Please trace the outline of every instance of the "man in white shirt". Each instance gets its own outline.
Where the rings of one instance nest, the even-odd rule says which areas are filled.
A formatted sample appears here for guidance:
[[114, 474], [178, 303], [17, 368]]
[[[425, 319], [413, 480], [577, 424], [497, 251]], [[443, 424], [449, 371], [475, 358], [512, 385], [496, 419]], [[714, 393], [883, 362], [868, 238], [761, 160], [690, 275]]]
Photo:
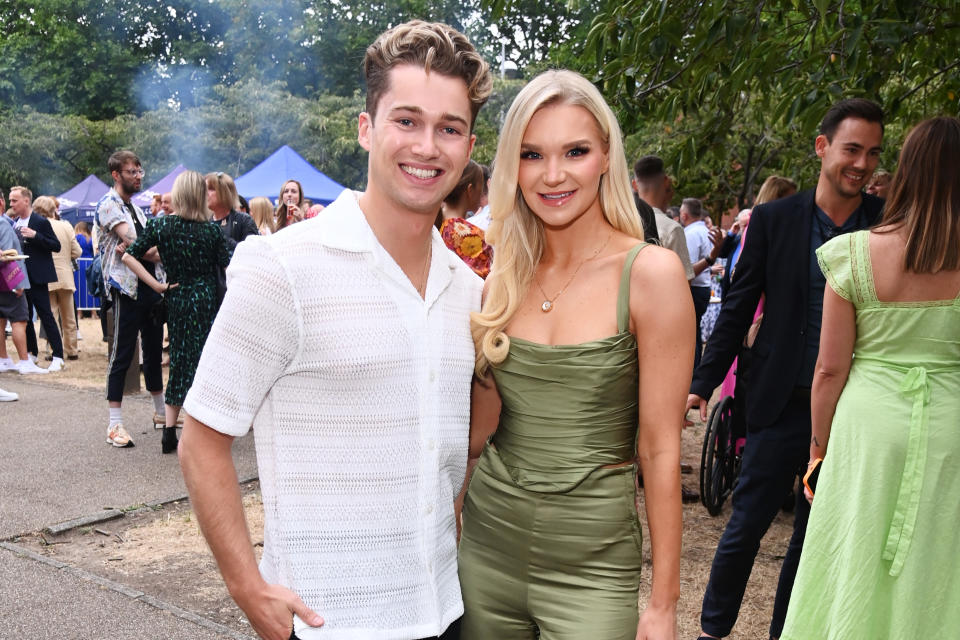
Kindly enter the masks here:
[[709, 267], [713, 265], [719, 252], [722, 231], [713, 232], [708, 229], [703, 219], [703, 208], [700, 200], [693, 198], [684, 198], [680, 208], [680, 222], [683, 226], [689, 255], [695, 275], [690, 284], [696, 315], [696, 339], [695, 368], [699, 363], [702, 352], [702, 335], [700, 327], [701, 320], [708, 307], [711, 296], [710, 271]]
[[[261, 637], [270, 640], [294, 638], [406, 640], [455, 636], [463, 609], [457, 576], [454, 501], [465, 476], [474, 352], [468, 313], [479, 309], [483, 282], [446, 246], [432, 225], [441, 202], [458, 180], [474, 146], [473, 122], [493, 87], [488, 66], [462, 34], [445, 25], [413, 21], [383, 33], [367, 51], [364, 66], [369, 94], [358, 124], [359, 142], [369, 152], [367, 189], [361, 193], [346, 191], [319, 216], [268, 237], [254, 237], [239, 245], [228, 271], [228, 292], [209, 337], [185, 406], [188, 415], [180, 445], [181, 463], [195, 512], [230, 592]], [[264, 553], [258, 571], [245, 521], [230, 449], [233, 438], [246, 434], [253, 423], [265, 514]]]

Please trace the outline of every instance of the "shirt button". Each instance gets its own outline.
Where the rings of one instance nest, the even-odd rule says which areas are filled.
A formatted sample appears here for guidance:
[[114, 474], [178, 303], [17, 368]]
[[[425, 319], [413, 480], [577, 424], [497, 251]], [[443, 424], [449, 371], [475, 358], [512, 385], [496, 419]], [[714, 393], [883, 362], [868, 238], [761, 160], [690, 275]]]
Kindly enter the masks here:
[[434, 382], [436, 377], [434, 371], [431, 371], [429, 374], [429, 380], [432, 384]]
[[435, 441], [433, 438], [429, 438], [427, 443], [428, 449], [432, 451], [433, 450], [434, 450], [436, 446]]
[[433, 505], [432, 504], [428, 504], [425, 509], [426, 514], [428, 514], [432, 513], [433, 509]]

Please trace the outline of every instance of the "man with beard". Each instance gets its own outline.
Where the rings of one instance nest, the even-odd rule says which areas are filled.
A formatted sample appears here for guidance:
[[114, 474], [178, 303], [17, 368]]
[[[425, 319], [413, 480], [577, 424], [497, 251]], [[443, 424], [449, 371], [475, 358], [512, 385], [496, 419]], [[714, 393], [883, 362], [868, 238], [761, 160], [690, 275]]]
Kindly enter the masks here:
[[[155, 412], [161, 416], [164, 412], [162, 364], [163, 319], [156, 316], [155, 307], [162, 299], [122, 263], [120, 252], [134, 242], [146, 223], [145, 215], [130, 199], [140, 190], [144, 173], [138, 157], [130, 151], [121, 150], [114, 153], [108, 160], [108, 167], [114, 180], [114, 187], [98, 202], [95, 214], [105, 288], [112, 302], [114, 329], [107, 381], [107, 399], [109, 404], [108, 443], [116, 447], [132, 447], [134, 443], [123, 425], [121, 405], [126, 374], [136, 355], [137, 336], [140, 335], [143, 357], [143, 374], [146, 388], [152, 394]], [[144, 256], [143, 265], [153, 275], [163, 280], [162, 270], [156, 267], [160, 257], [155, 246]]]

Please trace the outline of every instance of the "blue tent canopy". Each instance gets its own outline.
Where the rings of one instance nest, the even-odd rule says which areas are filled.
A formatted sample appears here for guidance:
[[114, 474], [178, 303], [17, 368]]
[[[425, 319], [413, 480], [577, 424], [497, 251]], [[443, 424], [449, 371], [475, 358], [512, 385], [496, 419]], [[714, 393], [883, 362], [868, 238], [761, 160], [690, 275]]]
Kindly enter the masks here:
[[238, 192], [249, 200], [255, 197], [266, 197], [276, 200], [285, 181], [291, 179], [298, 180], [302, 185], [305, 197], [317, 203], [326, 205], [335, 200], [345, 188], [315, 168], [289, 146], [284, 145], [258, 165], [235, 180]]
[[94, 175], [90, 174], [82, 181], [57, 197], [60, 203], [59, 212], [62, 218], [73, 224], [80, 220], [91, 221], [99, 199], [109, 191], [109, 187]]
[[161, 195], [171, 191], [175, 180], [186, 168], [182, 164], [178, 164], [174, 169], [160, 180], [145, 190], [132, 197], [133, 203], [148, 213], [154, 195]]

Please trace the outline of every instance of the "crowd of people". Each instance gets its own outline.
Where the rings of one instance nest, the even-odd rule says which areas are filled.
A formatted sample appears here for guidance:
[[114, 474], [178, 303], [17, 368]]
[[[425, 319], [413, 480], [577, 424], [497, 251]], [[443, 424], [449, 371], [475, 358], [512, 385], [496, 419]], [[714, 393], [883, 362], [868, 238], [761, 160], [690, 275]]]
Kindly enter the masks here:
[[[533, 78], [514, 99], [503, 122], [492, 170], [472, 162], [473, 124], [493, 88], [489, 66], [463, 35], [446, 25], [413, 21], [380, 34], [365, 55], [366, 106], [358, 121], [358, 142], [370, 154], [366, 189], [345, 191], [318, 216], [296, 179], [282, 183], [277, 207], [258, 197], [246, 208], [228, 174], [184, 172], [149, 221], [131, 201], [144, 174], [137, 156], [122, 150], [108, 160], [115, 186], [98, 205], [95, 225], [115, 325], [108, 376], [108, 443], [133, 446], [122, 422], [123, 379], [140, 335], [146, 386], [163, 423], [162, 452], [178, 452], [194, 511], [232, 596], [261, 637], [272, 640], [303, 638], [675, 640], [677, 634], [682, 522], [681, 431], [690, 408], [704, 421], [713, 392], [736, 371], [745, 442], [731, 513], [717, 547], [703, 599], [699, 640], [730, 636], [761, 541], [788, 494], [793, 496], [793, 533], [783, 559], [768, 636], [789, 639], [933, 638], [960, 623], [960, 579], [952, 564], [956, 534], [960, 399], [960, 120], [944, 116], [922, 121], [908, 133], [893, 174], [876, 170], [883, 145], [884, 111], [862, 97], [841, 100], [827, 110], [813, 144], [821, 168], [815, 185], [802, 191], [790, 177], [768, 176], [753, 203], [722, 228], [697, 197], [679, 197], [660, 157], [646, 154], [629, 168], [617, 119], [595, 86], [576, 72], [552, 69]], [[0, 248], [27, 253], [26, 286], [0, 293], [0, 315], [10, 320], [21, 363], [37, 350], [27, 309], [36, 309], [53, 351], [52, 369], [75, 354], [76, 342], [61, 342], [51, 306], [66, 328], [69, 269], [59, 278], [51, 254], [80, 255], [85, 243], [32, 212], [30, 191], [16, 186], [10, 192], [11, 224], [0, 224]], [[262, 561], [255, 563], [231, 455], [231, 442], [254, 429], [266, 530]], [[641, 486], [653, 565], [649, 600], [638, 604], [642, 567]], [[170, 328], [171, 371], [165, 397], [160, 374], [164, 320]], [[704, 318], [711, 303], [720, 307], [707, 333]], [[57, 211], [39, 197], [32, 210]]]
[[[104, 341], [109, 343], [107, 384], [109, 405], [108, 442], [121, 448], [134, 445], [122, 422], [122, 387], [131, 361], [142, 362], [146, 387], [154, 398], [155, 424], [164, 426], [163, 452], [176, 451], [175, 428], [166, 422], [171, 408], [174, 423], [183, 426], [178, 412], [206, 334], [180, 322], [213, 322], [207, 308], [195, 300], [179, 305], [191, 283], [165, 300], [154, 284], [159, 283], [166, 294], [167, 272], [152, 232], [171, 223], [164, 218], [208, 223], [219, 231], [227, 250], [225, 262], [218, 256], [218, 265], [186, 266], [189, 261], [202, 258], [186, 237], [177, 237], [166, 246], [173, 272], [179, 274], [186, 268], [192, 277], [215, 276], [215, 301], [218, 306], [225, 289], [224, 270], [236, 245], [251, 235], [269, 235], [279, 226], [276, 216], [287, 215], [288, 207], [274, 209], [268, 198], [254, 198], [252, 209], [238, 192], [231, 176], [219, 171], [202, 177], [202, 203], [195, 194], [179, 196], [193, 207], [184, 213], [173, 192], [155, 195], [150, 202], [150, 218], [130, 200], [140, 190], [144, 173], [138, 157], [126, 150], [113, 154], [107, 163], [115, 186], [97, 203], [93, 227], [82, 219], [72, 226], [61, 218], [59, 201], [51, 195], [34, 198], [28, 187], [16, 186], [9, 189], [10, 208], [0, 193], [0, 207], [4, 224], [0, 247], [8, 253], [1, 264], [11, 263], [23, 277], [14, 288], [0, 283], [4, 306], [0, 308], [0, 323], [12, 338], [16, 360], [7, 351], [6, 340], [0, 341], [0, 372], [13, 371], [25, 376], [63, 371], [65, 361], [79, 359], [78, 292], [93, 259], [97, 257], [93, 280], [102, 279], [99, 313]], [[178, 404], [163, 404], [161, 391], [162, 367], [170, 364]], [[135, 240], [149, 231], [154, 242], [134, 260], [121, 255]], [[291, 215], [289, 224], [317, 215], [324, 208], [299, 198], [303, 214]], [[47, 339], [50, 365], [41, 367], [40, 341]], [[157, 350], [169, 325], [170, 341], [159, 349], [173, 351], [169, 362]], [[17, 401], [18, 394], [0, 389], [0, 401]], [[289, 196], [288, 185], [293, 184], [299, 194], [299, 182], [286, 181], [278, 202]], [[177, 309], [178, 321], [167, 323], [170, 305]], [[196, 351], [191, 359], [183, 360], [184, 349]], [[135, 353], [138, 336], [142, 341], [142, 355]], [[42, 323], [38, 337], [34, 318]], [[140, 262], [144, 272], [130, 262]], [[81, 312], [89, 318], [89, 308]]]

